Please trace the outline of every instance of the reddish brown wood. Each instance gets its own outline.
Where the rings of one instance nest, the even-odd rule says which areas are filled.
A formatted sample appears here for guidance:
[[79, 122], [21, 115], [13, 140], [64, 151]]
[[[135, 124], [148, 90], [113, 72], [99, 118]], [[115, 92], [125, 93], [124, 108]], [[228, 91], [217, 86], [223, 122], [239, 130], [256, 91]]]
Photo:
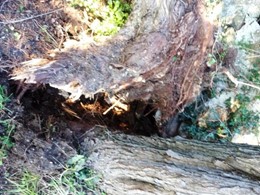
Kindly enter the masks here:
[[110, 97], [117, 95], [126, 102], [130, 102], [137, 100], [152, 103], [154, 108], [161, 112], [160, 118], [156, 119], [159, 127], [195, 98], [199, 92], [203, 76], [207, 54], [207, 49], [211, 47], [213, 38], [212, 33], [213, 26], [204, 18], [204, 8], [201, 0], [142, 0], [144, 1], [132, 0], [133, 10], [126, 25], [117, 35], [112, 38], [100, 43], [95, 43], [92, 41], [81, 40], [80, 42], [70, 41], [65, 44], [65, 48], [60, 51], [55, 52], [55, 56], [48, 59], [36, 59], [25, 62], [18, 68], [13, 71], [12, 79], [17, 80], [25, 80], [25, 83], [43, 83], [70, 93], [73, 100], [77, 100], [82, 95], [88, 98], [98, 93], [103, 93]]

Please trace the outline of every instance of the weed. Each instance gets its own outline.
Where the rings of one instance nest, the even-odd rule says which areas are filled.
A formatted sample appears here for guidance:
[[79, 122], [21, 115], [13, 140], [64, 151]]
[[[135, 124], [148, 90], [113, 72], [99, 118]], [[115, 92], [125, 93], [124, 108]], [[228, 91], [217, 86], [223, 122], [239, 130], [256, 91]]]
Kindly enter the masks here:
[[253, 49], [253, 45], [250, 43], [243, 41], [241, 41], [237, 43], [237, 44], [239, 48], [245, 50], [246, 52], [254, 54], [253, 57], [257, 59], [253, 60], [255, 62], [252, 62], [252, 67], [249, 68], [247, 72], [247, 76], [246, 76], [248, 80], [257, 85], [260, 85], [260, 58], [259, 53], [258, 51]]
[[96, 184], [99, 178], [98, 178], [93, 171], [86, 166], [86, 158], [82, 155], [77, 155], [70, 159], [65, 167], [65, 171], [62, 172], [58, 177], [56, 176], [46, 175], [42, 178], [36, 174], [26, 171], [23, 172], [20, 177], [8, 179], [9, 182], [13, 184], [14, 189], [7, 191], [11, 194], [15, 193], [19, 194], [30, 195], [50, 195], [54, 194], [59, 195], [71, 195], [69, 194], [78, 195], [84, 195], [92, 191], [94, 195], [96, 188]]
[[194, 103], [187, 107], [181, 115], [186, 124], [183, 127], [182, 131], [184, 131], [187, 135], [190, 138], [207, 141], [214, 141], [218, 140], [223, 142], [230, 141], [235, 133], [239, 133], [244, 130], [251, 130], [254, 134], [259, 126], [260, 119], [259, 114], [255, 112], [248, 109], [248, 106], [251, 101], [249, 97], [241, 93], [234, 98], [230, 98], [226, 101], [226, 105], [228, 109], [227, 115], [224, 120], [217, 111], [212, 110], [205, 112], [201, 101]]
[[25, 8], [24, 5], [20, 4], [22, 5], [19, 5], [19, 9], [18, 10], [20, 13], [24, 12]]
[[131, 11], [131, 7], [129, 4], [122, 0], [107, 0], [105, 4], [102, 0], [67, 0], [72, 7], [79, 8], [85, 11], [85, 15], [88, 15], [88, 20], [91, 24], [89, 26], [92, 34], [101, 36], [102, 35], [108, 36], [117, 33], [119, 29], [123, 26], [127, 19], [129, 14]]
[[231, 98], [227, 100], [227, 104], [231, 110], [230, 116], [228, 121], [227, 122], [228, 125], [230, 129], [233, 129], [233, 131], [239, 132], [244, 129], [250, 130], [252, 131], [256, 130], [259, 125], [260, 119], [259, 115], [256, 113], [248, 109], [248, 105], [250, 102], [251, 101], [249, 97], [243, 94], [239, 94], [235, 97], [235, 101], [231, 99]]
[[[182, 114], [184, 123], [181, 130], [190, 138], [208, 141], [230, 141], [235, 133], [239, 133], [249, 131], [256, 134], [259, 127], [260, 118], [259, 113], [253, 111], [249, 109], [249, 106], [253, 100], [260, 98], [259, 91], [253, 91], [253, 89], [247, 85], [242, 86], [240, 92], [235, 97], [227, 99], [225, 108], [219, 108], [215, 107], [214, 109], [205, 108], [204, 102], [207, 101], [203, 96], [204, 101], [199, 100], [186, 108]], [[207, 66], [209, 67], [220, 66], [225, 63], [225, 59], [228, 51], [228, 47], [226, 43], [223, 43], [222, 48], [217, 51], [213, 54], [208, 54]], [[259, 61], [256, 60], [251, 68], [246, 71], [246, 76], [239, 77], [239, 79], [245, 79], [246, 82], [256, 86], [260, 84], [260, 74]], [[217, 98], [217, 95], [222, 93], [223, 89], [226, 93], [226, 89], [222, 88], [221, 91], [213, 88], [205, 94], [207, 99]], [[253, 44], [242, 41], [236, 44], [239, 48], [249, 52], [255, 52], [251, 48]], [[220, 77], [216, 77], [212, 80], [213, 84], [217, 82]]]
[[179, 57], [177, 56], [173, 56], [172, 61], [175, 62], [179, 60]]
[[5, 105], [9, 100], [8, 96], [6, 95], [5, 88], [4, 87], [0, 85], [0, 112], [5, 109]]
[[82, 155], [77, 155], [68, 161], [66, 170], [63, 173], [61, 178], [63, 185], [65, 184], [70, 190], [75, 192], [91, 191], [95, 190], [96, 186], [96, 182], [97, 183], [99, 178], [95, 175], [93, 171], [87, 167], [86, 166], [86, 158]]
[[5, 106], [5, 104], [9, 101], [9, 97], [6, 95], [5, 88], [1, 86], [0, 87], [0, 129], [4, 130], [0, 132], [0, 167], [3, 163], [4, 158], [5, 159], [7, 155], [7, 151], [13, 147], [14, 143], [12, 142], [11, 135], [14, 129], [14, 125], [12, 123], [12, 119], [3, 119], [2, 115], [3, 116], [8, 114], [5, 114], [9, 111]]
[[260, 85], [260, 68], [259, 68], [260, 66], [259, 66], [260, 62], [258, 62], [259, 64], [253, 64], [253, 67], [249, 69], [247, 78], [249, 78], [247, 79], [255, 84]]
[[8, 193], [13, 194], [31, 195], [38, 195], [38, 186], [40, 179], [40, 177], [35, 174], [32, 173], [27, 171], [24, 171], [20, 179], [16, 182], [8, 179], [8, 180], [12, 185], [13, 183], [14, 188], [13, 190], [9, 190]]
[[216, 64], [217, 62], [217, 61], [216, 57], [212, 54], [208, 54], [207, 66], [210, 67]]
[[252, 46], [252, 43], [250, 43], [246, 41], [243, 40], [236, 43], [236, 44], [240, 49], [244, 50], [248, 51], [246, 50], [251, 50]]
[[0, 121], [0, 125], [4, 127], [5, 131], [5, 133], [1, 136], [0, 137], [0, 167], [3, 163], [4, 158], [5, 159], [7, 155], [7, 151], [12, 148], [14, 144], [12, 140], [11, 135], [13, 131], [15, 128], [13, 124], [12, 125], [12, 121], [8, 120], [3, 120], [5, 121]]

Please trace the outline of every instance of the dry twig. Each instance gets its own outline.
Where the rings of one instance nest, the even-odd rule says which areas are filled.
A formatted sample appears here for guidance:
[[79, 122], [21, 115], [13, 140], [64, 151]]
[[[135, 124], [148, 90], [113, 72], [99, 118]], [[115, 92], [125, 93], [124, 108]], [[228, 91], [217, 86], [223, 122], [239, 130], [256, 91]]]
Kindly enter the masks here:
[[55, 12], [59, 11], [63, 8], [58, 8], [60, 9], [51, 10], [53, 11], [48, 12], [33, 16], [26, 18], [25, 18], [18, 20], [12, 20], [4, 22], [0, 22], [0, 24], [4, 24], [5, 25], [9, 24], [13, 24], [22, 22], [33, 19], [39, 17], [45, 16], [46, 15], [51, 14]]
[[227, 69], [223, 68], [222, 72], [226, 74], [230, 80], [234, 83], [236, 87], [240, 84], [243, 85], [247, 86], [260, 90], [260, 87], [249, 83], [247, 83], [237, 80], [238, 79], [234, 77]]
[[0, 8], [0, 10], [1, 12], [4, 6], [8, 1], [9, 0], [5, 0], [2, 4]]

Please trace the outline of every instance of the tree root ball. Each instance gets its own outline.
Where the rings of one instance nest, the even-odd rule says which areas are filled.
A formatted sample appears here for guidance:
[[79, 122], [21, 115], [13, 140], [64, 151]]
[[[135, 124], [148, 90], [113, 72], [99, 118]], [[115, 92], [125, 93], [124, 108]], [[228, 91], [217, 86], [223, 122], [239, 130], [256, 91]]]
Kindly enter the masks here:
[[[54, 56], [47, 59], [34, 59], [24, 62], [20, 66], [13, 70], [12, 79], [17, 80], [25, 80], [25, 83], [44, 84], [48, 84], [53, 87], [71, 93], [70, 97], [75, 101], [84, 95], [87, 99], [98, 93], [104, 93], [108, 98], [108, 100], [116, 97], [116, 101], [123, 103], [127, 103], [135, 101], [140, 101], [150, 103], [159, 114], [156, 119], [158, 127], [162, 129], [165, 124], [173, 118], [182, 108], [193, 100], [199, 94], [205, 67], [205, 63], [209, 48], [211, 48], [213, 41], [213, 25], [205, 18], [205, 9], [202, 1], [198, 0], [132, 0], [133, 10], [130, 15], [126, 24], [115, 36], [102, 42], [94, 42], [93, 40], [67, 41], [64, 48], [60, 51], [56, 51]], [[165, 125], [171, 128], [166, 131], [172, 132], [171, 125]]]

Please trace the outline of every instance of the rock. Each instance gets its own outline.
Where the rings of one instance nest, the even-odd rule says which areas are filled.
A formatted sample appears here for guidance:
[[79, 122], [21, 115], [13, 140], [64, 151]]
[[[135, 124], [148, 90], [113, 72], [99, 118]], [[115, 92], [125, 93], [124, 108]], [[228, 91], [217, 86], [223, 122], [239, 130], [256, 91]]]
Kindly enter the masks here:
[[235, 135], [232, 140], [233, 143], [245, 144], [254, 145], [260, 145], [260, 136], [256, 136], [254, 133], [250, 133], [248, 134], [235, 134]]

